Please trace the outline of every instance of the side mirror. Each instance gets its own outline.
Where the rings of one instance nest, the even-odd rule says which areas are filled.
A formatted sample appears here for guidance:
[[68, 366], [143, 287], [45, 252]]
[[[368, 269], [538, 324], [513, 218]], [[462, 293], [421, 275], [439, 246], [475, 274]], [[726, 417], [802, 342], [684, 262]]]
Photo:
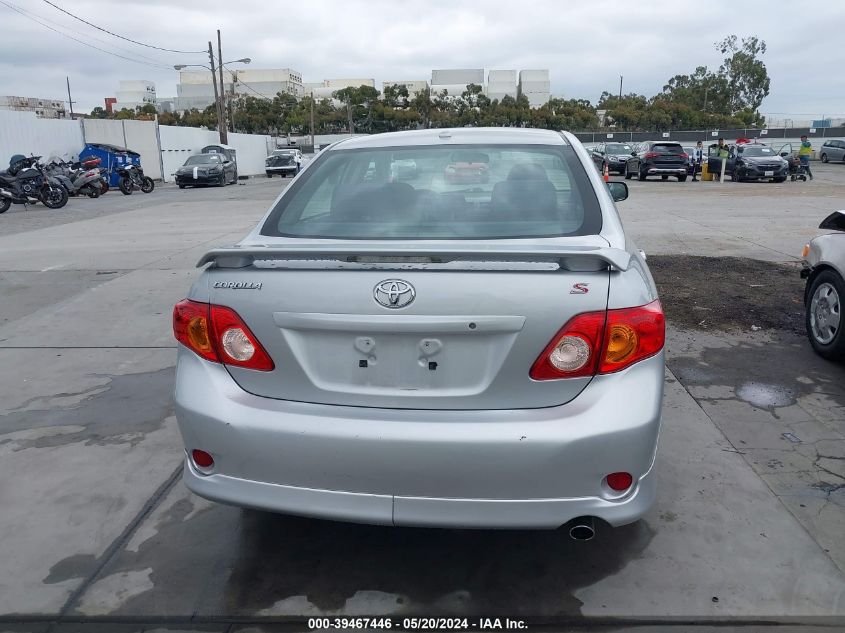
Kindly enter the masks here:
[[637, 156], [637, 152], [636, 151], [632, 151], [631, 154], [631, 156]]
[[782, 157], [788, 157], [789, 155], [789, 153], [787, 152], [781, 152], [780, 155]]
[[624, 201], [628, 198], [629, 192], [627, 182], [611, 181], [606, 183], [610, 194], [614, 202]]

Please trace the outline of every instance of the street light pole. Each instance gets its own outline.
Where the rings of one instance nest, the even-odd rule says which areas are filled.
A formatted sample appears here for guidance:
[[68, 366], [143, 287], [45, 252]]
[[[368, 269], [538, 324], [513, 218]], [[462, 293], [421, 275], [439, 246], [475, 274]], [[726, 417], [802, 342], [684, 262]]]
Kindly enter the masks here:
[[222, 48], [221, 45], [221, 34], [219, 29], [217, 30], [218, 46], [218, 59], [220, 62], [219, 70], [220, 92], [220, 110], [221, 114], [220, 137], [220, 143], [226, 145], [228, 142], [228, 128], [226, 120], [225, 92], [223, 78]]
[[620, 101], [621, 101], [622, 97], [623, 75], [620, 75], [620, 79], [619, 96]]
[[314, 112], [314, 96], [313, 89], [311, 93], [310, 114], [311, 142], [313, 150], [311, 151], [315, 151], [315, 135]]
[[213, 49], [211, 40], [208, 43], [208, 49], [210, 61], [210, 67], [212, 78], [212, 82], [214, 89], [215, 100], [218, 122], [218, 129], [220, 141], [221, 144], [225, 144], [224, 139], [224, 127], [222, 124], [222, 120], [217, 82], [215, 75], [215, 67]]

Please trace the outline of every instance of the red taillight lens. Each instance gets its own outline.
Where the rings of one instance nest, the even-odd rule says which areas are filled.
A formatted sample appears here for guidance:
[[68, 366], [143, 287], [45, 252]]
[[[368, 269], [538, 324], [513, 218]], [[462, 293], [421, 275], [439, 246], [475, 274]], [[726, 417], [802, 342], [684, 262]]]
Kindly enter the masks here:
[[605, 312], [593, 312], [578, 315], [571, 319], [557, 334], [535, 362], [530, 371], [530, 377], [535, 380], [545, 380], [589, 376], [595, 373], [605, 319]]
[[680, 156], [683, 160], [688, 160], [689, 157], [687, 153], [681, 153]]
[[235, 311], [228, 307], [211, 305], [211, 324], [220, 359], [225, 364], [263, 371], [270, 371], [275, 368], [272, 360], [253, 334]]
[[640, 307], [622, 309], [608, 310], [604, 341], [604, 348], [599, 367], [599, 373], [610, 373], [620, 370], [657, 353], [663, 348], [665, 340], [665, 322], [661, 304], [658, 299], [651, 303]]
[[175, 339], [205, 359], [210, 361], [262, 371], [270, 371], [274, 369], [273, 361], [237, 313], [231, 308], [185, 300], [175, 305], [173, 315], [173, 327]]
[[665, 324], [663, 312], [659, 299], [645, 306], [580, 314], [569, 321], [556, 335], [534, 363], [530, 371], [530, 377], [535, 380], [548, 380], [588, 376], [616, 372], [657, 353], [663, 348], [665, 340]]
[[651, 159], [656, 158], [661, 155], [660, 154], [656, 152], [647, 152], [644, 156], [645, 159]]
[[631, 474], [626, 472], [616, 472], [618, 473], [613, 473], [606, 476], [606, 480], [609, 487], [616, 492], [621, 492], [627, 490], [633, 484], [633, 478]]

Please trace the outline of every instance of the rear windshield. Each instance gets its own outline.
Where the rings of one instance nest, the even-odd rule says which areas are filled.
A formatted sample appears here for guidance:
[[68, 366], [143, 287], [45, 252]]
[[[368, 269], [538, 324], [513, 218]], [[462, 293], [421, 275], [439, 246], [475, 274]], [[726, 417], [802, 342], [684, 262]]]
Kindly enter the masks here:
[[762, 157], [775, 156], [776, 154], [772, 148], [766, 147], [747, 147], [742, 149], [742, 154], [747, 157]]
[[194, 165], [205, 164], [220, 163], [221, 159], [218, 155], [214, 154], [207, 155], [196, 155], [188, 158], [184, 165]]
[[669, 154], [679, 154], [684, 152], [683, 147], [677, 144], [656, 143], [652, 146], [651, 151], [658, 153]]
[[587, 174], [570, 146], [475, 146], [422, 146], [357, 150], [333, 150], [320, 155], [277, 203], [262, 228], [261, 235], [348, 239], [480, 239], [538, 237], [595, 234], [601, 230], [601, 210]]
[[606, 153], [630, 153], [632, 150], [630, 145], [624, 144], [606, 144]]

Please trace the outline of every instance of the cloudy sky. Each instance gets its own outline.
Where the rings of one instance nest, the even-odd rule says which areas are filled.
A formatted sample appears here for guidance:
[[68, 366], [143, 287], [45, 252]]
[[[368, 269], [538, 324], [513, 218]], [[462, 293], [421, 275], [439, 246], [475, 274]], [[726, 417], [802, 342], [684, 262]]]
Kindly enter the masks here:
[[[772, 80], [771, 93], [760, 108], [764, 113], [797, 118], [845, 115], [845, 48], [842, 44], [845, 2], [799, 2], [692, 0], [633, 2], [626, 0], [308, 0], [301, 2], [262, 0], [50, 0], [57, 5], [119, 35], [164, 48], [199, 52], [222, 29], [224, 59], [253, 58], [252, 68], [288, 67], [301, 71], [305, 82], [348, 77], [384, 79], [430, 79], [431, 68], [549, 68], [553, 94], [596, 101], [603, 90], [618, 91], [620, 74], [624, 76], [624, 91], [653, 95], [675, 74], [691, 72], [698, 64], [717, 68], [721, 57], [712, 44], [728, 34], [761, 36], [770, 47], [764, 58]], [[119, 40], [71, 18], [41, 0], [0, 0], [0, 94], [66, 99], [65, 77], [69, 75], [77, 111], [88, 111], [116, 92], [119, 79], [148, 79], [156, 83], [158, 97], [174, 96], [177, 77], [172, 64], [208, 61], [204, 55], [163, 52]], [[55, 32], [61, 32], [126, 59], [82, 45]]]

